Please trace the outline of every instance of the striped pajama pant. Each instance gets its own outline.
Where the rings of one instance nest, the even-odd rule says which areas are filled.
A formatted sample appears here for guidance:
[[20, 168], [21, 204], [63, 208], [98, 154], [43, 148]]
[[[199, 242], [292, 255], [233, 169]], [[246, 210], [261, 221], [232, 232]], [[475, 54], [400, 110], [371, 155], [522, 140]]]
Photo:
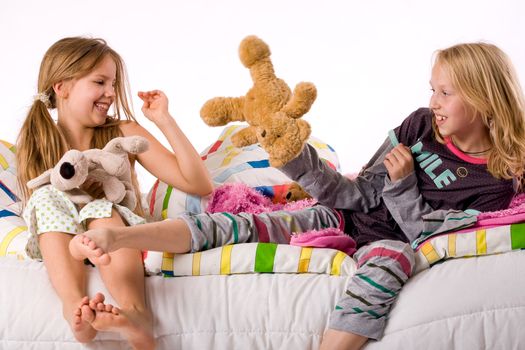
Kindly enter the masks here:
[[[390, 308], [404, 284], [411, 275], [414, 264], [414, 253], [409, 244], [400, 241], [388, 240], [380, 240], [361, 247], [353, 256], [358, 266], [356, 273], [351, 279], [343, 296], [339, 301], [330, 318], [330, 328], [362, 335], [369, 338], [378, 339], [382, 337]], [[238, 214], [220, 213], [183, 214], [179, 217], [189, 226], [192, 235], [191, 252], [201, 251], [230, 244], [250, 242], [268, 242], [288, 244], [292, 233], [334, 227], [342, 228], [339, 213], [327, 207], [319, 205], [295, 211], [278, 211], [258, 214], [242, 213]]]

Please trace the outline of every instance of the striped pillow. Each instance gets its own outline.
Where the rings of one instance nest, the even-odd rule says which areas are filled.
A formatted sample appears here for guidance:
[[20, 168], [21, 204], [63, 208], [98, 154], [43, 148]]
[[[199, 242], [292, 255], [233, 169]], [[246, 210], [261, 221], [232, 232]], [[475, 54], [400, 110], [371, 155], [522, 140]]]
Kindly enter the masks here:
[[[221, 184], [228, 183], [244, 183], [253, 188], [257, 189], [276, 203], [282, 201], [288, 190], [291, 180], [277, 169], [270, 167], [267, 153], [257, 144], [241, 148], [234, 147], [231, 141], [231, 135], [245, 127], [241, 125], [231, 125], [225, 127], [218, 140], [202, 152], [201, 156], [211, 176], [216, 187]], [[149, 219], [156, 221], [168, 218], [174, 218], [184, 212], [200, 213], [205, 211], [209, 198], [203, 198], [187, 194], [157, 180], [147, 196], [149, 206]], [[329, 145], [311, 136], [308, 142], [317, 149], [321, 158], [325, 160], [334, 169], [340, 170], [337, 155]]]
[[7, 142], [0, 140], [0, 257], [9, 256], [21, 259], [27, 258], [25, 248], [29, 235], [26, 225], [23, 219], [19, 216], [22, 208], [19, 195], [16, 174], [16, 167], [15, 146]]
[[512, 250], [521, 249], [525, 249], [525, 223], [516, 223], [514, 224], [497, 226], [493, 227], [476, 229], [475, 228], [462, 230], [457, 232], [440, 235], [432, 237], [420, 243], [416, 249], [416, 271], [418, 272], [446, 259], [452, 258], [478, 256], [507, 252]]
[[225, 275], [251, 273], [306, 273], [327, 274], [339, 276], [348, 276], [353, 274], [357, 268], [353, 259], [341, 251], [325, 248], [313, 248], [271, 243], [243, 243], [239, 244], [229, 245], [191, 254], [178, 254], [164, 253], [158, 264], [165, 277], [182, 276]]

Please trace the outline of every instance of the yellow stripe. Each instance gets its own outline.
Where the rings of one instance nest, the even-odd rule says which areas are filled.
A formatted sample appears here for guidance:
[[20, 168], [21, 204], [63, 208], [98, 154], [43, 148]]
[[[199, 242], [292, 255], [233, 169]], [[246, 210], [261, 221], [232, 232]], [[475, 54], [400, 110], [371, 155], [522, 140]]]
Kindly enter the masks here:
[[297, 272], [300, 273], [304, 273], [308, 272], [309, 265], [311, 257], [313, 250], [313, 248], [307, 247], [303, 247], [301, 250], [300, 258]]
[[477, 231], [476, 232], [476, 249], [477, 255], [483, 255], [487, 253], [486, 230], [482, 229]]
[[439, 256], [430, 242], [426, 242], [422, 247], [421, 250], [430, 265], [438, 261], [439, 260]]
[[201, 255], [202, 254], [201, 252], [197, 252], [193, 254], [192, 269], [192, 275], [196, 276], [200, 275], [200, 271]]
[[[10, 149], [12, 147], [14, 147], [14, 145], [6, 141], [2, 140], [0, 140], [0, 143], [1, 141], [4, 145], [5, 146]], [[11, 152], [12, 150], [14, 154], [14, 152], [12, 149]]]
[[318, 149], [326, 149], [328, 148], [327, 144], [319, 142], [313, 140], [309, 140], [309, 143], [313, 146]]
[[449, 234], [448, 237], [448, 251], [449, 257], [455, 257], [456, 255], [456, 241], [457, 235], [455, 234]]
[[161, 269], [165, 271], [173, 271], [173, 261], [174, 255], [175, 254], [171, 253], [164, 252], [163, 255], [162, 261], [162, 265]]
[[223, 141], [239, 127], [241, 125], [235, 125], [228, 127], [225, 132], [220, 139], [218, 140]]
[[27, 230], [27, 226], [19, 226], [9, 232], [2, 241], [0, 245], [0, 256], [6, 256], [7, 252], [7, 250], [10, 244], [15, 237], [22, 232]]
[[347, 255], [344, 253], [340, 251], [334, 256], [334, 258], [332, 264], [331, 275], [334, 275], [339, 276], [341, 273], [341, 267], [342, 263], [346, 257]]
[[163, 210], [162, 209], [161, 215], [162, 219], [167, 219], [167, 209]]
[[9, 166], [9, 165], [6, 160], [1, 154], [0, 157], [0, 164], [5, 171]]
[[233, 246], [234, 245], [225, 245], [227, 246], [223, 246], [221, 253], [220, 274], [223, 275], [229, 275], [231, 272], [231, 253]]
[[223, 167], [229, 165], [233, 158], [237, 156], [237, 155], [241, 153], [241, 150], [239, 149], [234, 149], [233, 151], [227, 154], [220, 166]]

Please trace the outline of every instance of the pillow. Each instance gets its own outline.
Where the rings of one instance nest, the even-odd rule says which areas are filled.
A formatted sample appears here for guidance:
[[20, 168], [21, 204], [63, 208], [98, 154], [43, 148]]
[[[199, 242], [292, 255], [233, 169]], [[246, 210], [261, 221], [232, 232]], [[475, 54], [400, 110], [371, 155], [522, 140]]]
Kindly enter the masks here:
[[[268, 155], [258, 144], [237, 148], [231, 144], [231, 135], [247, 126], [239, 125], [226, 126], [218, 139], [201, 153], [201, 157], [211, 176], [215, 186], [226, 183], [240, 182], [258, 190], [271, 199], [275, 203], [282, 201], [292, 180], [278, 170], [269, 166]], [[184, 212], [200, 213], [205, 211], [209, 198], [189, 195], [157, 180], [148, 194], [147, 199], [149, 206], [149, 219], [156, 221], [168, 218], [174, 218]], [[333, 169], [340, 170], [337, 155], [330, 146], [314, 137], [310, 137], [308, 142], [317, 149], [320, 158], [327, 162]]]
[[503, 225], [485, 228], [474, 228], [432, 237], [420, 243], [416, 249], [416, 273], [444, 260], [452, 258], [478, 256], [507, 252], [512, 250], [525, 248], [525, 223], [516, 223], [508, 225]]
[[0, 205], [0, 257], [10, 256], [21, 260], [29, 258], [24, 250], [30, 235], [24, 220], [15, 213]]
[[[20, 201], [20, 197], [18, 189], [15, 150], [15, 146], [7, 142], [0, 140], [0, 205], [6, 208], [13, 207], [12, 211], [20, 210], [20, 205], [16, 204]], [[16, 213], [20, 215], [20, 212]]]
[[7, 142], [0, 140], [0, 257], [10, 256], [19, 259], [27, 258], [25, 247], [29, 237], [26, 224], [20, 215], [22, 209], [18, 189], [16, 174], [16, 167], [15, 146]]
[[356, 270], [356, 264], [354, 260], [343, 252], [334, 249], [324, 248], [310, 248], [283, 244], [267, 243], [243, 243], [239, 244], [229, 245], [191, 254], [178, 254], [164, 253], [158, 266], [166, 277], [181, 276], [224, 275], [251, 273], [308, 273], [327, 274], [339, 276], [349, 276], [354, 274]]

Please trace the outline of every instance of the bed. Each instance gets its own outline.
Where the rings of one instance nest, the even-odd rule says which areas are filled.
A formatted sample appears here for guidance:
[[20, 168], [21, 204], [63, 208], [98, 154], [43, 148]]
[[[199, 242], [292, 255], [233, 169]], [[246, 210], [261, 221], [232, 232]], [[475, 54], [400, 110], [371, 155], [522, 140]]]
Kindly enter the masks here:
[[[154, 332], [160, 349], [317, 349], [331, 312], [356, 267], [351, 258], [336, 250], [261, 243], [250, 243], [223, 247], [195, 254], [176, 255], [149, 251], [144, 263], [150, 276], [146, 278], [147, 301], [154, 314]], [[513, 221], [485, 227], [474, 227], [429, 238], [419, 244], [417, 251], [417, 274], [407, 283], [393, 307], [383, 340], [366, 344], [366, 349], [517, 349], [525, 347], [525, 334], [521, 332], [520, 321], [525, 319], [525, 250], [525, 229], [519, 216]], [[127, 349], [127, 344], [115, 333], [101, 333], [87, 346], [76, 342], [61, 314], [61, 305], [50, 284], [43, 263], [26, 259], [23, 247], [28, 235], [19, 213], [20, 209], [16, 193], [16, 170], [14, 166], [14, 147], [4, 141], [0, 145], [0, 269], [0, 300], [2, 307], [0, 319], [0, 349]], [[256, 145], [241, 151], [232, 148], [229, 138], [237, 126], [225, 129], [217, 141], [201, 154], [217, 183], [241, 181], [260, 190], [277, 201], [285, 193], [286, 180], [281, 173], [264, 165], [264, 155]], [[155, 183], [146, 200], [152, 221], [168, 217], [184, 210], [203, 211], [206, 205], [205, 199], [185, 195], [161, 183]], [[336, 153], [321, 141], [312, 138], [312, 143], [328, 163], [338, 169]], [[107, 294], [96, 269], [88, 267], [89, 271], [89, 294], [100, 291]]]

